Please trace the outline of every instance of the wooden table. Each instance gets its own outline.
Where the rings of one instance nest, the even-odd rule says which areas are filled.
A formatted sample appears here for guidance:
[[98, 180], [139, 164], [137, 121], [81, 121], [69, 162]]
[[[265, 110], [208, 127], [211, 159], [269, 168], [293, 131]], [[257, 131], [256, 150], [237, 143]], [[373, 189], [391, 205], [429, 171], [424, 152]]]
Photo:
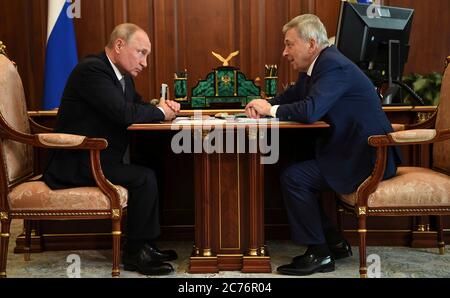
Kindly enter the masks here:
[[[258, 273], [271, 272], [270, 256], [265, 245], [264, 238], [264, 166], [261, 162], [262, 155], [259, 150], [255, 152], [236, 153], [237, 149], [232, 153], [208, 153], [204, 150], [199, 153], [194, 153], [195, 213], [195, 242], [189, 263], [189, 273], [215, 273], [221, 270], [240, 270], [246, 273]], [[197, 125], [177, 125], [168, 122], [159, 124], [136, 124], [129, 127], [130, 131], [158, 131], [187, 130], [191, 132], [195, 142], [195, 134], [203, 141], [208, 140], [210, 133], [218, 129], [222, 129], [219, 133], [224, 135], [232, 131], [238, 135], [243, 133], [246, 144], [268, 132], [272, 134], [278, 129], [322, 129], [330, 127], [324, 122], [319, 122], [312, 124], [305, 124], [290, 122], [273, 122], [249, 123], [227, 122], [225, 126], [221, 124], [216, 125], [211, 122], [196, 122]]]

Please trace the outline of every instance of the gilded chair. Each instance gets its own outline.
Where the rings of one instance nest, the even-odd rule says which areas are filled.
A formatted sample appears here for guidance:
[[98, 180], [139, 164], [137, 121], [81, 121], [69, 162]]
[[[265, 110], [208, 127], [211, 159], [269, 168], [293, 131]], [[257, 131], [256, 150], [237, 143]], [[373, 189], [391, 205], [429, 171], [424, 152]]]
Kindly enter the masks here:
[[[441, 254], [445, 253], [445, 247], [442, 222], [440, 216], [450, 215], [450, 71], [450, 67], [446, 67], [441, 88], [440, 103], [437, 110], [429, 120], [415, 125], [394, 125], [395, 132], [386, 135], [372, 136], [368, 139], [368, 143], [376, 149], [377, 158], [374, 169], [370, 177], [360, 185], [355, 193], [346, 195], [339, 194], [338, 204], [342, 206], [344, 210], [355, 214], [358, 218], [358, 223], [360, 262], [359, 272], [361, 277], [367, 277], [366, 256], [366, 236], [367, 232], [366, 219], [370, 216], [437, 216], [438, 240], [438, 247]], [[399, 167], [396, 176], [381, 182], [385, 170], [388, 146], [404, 146], [416, 144], [433, 144], [432, 165], [431, 169], [416, 167]], [[447, 60], [447, 66], [450, 61], [450, 56]]]
[[[107, 141], [103, 139], [89, 138], [84, 136], [50, 133], [51, 129], [45, 128], [35, 123], [28, 118], [24, 93], [22, 83], [16, 67], [5, 55], [4, 51], [0, 55], [0, 204], [1, 236], [0, 241], [0, 277], [6, 277], [6, 269], [11, 220], [15, 219], [34, 220], [87, 220], [110, 219], [112, 223], [112, 237], [113, 259], [112, 277], [119, 276], [121, 228], [122, 209], [126, 207], [128, 194], [124, 187], [112, 185], [103, 175], [100, 162], [100, 151], [107, 147]], [[33, 168], [34, 147], [43, 148], [77, 150], [88, 150], [90, 154], [92, 173], [96, 183], [96, 187], [83, 187], [60, 190], [52, 190], [43, 182], [38, 180]], [[31, 243], [31, 229], [25, 229], [25, 250], [29, 252]]]

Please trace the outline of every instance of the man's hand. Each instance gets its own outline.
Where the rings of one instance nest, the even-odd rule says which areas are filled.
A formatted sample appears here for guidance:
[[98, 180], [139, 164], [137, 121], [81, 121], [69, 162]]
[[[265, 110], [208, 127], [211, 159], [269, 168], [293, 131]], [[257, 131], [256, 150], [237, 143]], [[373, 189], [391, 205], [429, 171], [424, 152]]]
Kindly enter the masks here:
[[246, 106], [245, 111], [247, 116], [251, 118], [257, 119], [263, 116], [270, 116], [271, 107], [272, 107], [270, 103], [267, 101], [263, 99], [257, 99], [252, 101]]
[[167, 100], [165, 101], [168, 106], [176, 113], [179, 113], [181, 105], [177, 102], [172, 100]]
[[173, 101], [169, 100], [166, 101], [165, 99], [161, 98], [159, 103], [158, 106], [159, 107], [163, 109], [165, 116], [165, 120], [169, 121], [175, 119], [176, 115], [177, 111], [178, 113], [180, 109], [180, 105], [177, 103]]

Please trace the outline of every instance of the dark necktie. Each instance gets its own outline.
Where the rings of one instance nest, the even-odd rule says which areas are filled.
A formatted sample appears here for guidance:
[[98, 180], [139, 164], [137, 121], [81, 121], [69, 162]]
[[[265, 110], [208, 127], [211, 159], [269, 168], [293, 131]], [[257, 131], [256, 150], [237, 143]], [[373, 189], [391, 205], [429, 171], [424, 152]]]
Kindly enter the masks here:
[[307, 75], [306, 75], [305, 80], [305, 84], [308, 88], [309, 87], [311, 76]]
[[123, 75], [122, 78], [121, 77], [120, 83], [122, 87], [123, 92], [125, 93], [125, 78]]
[[307, 75], [305, 75], [304, 80], [304, 85], [302, 89], [300, 90], [303, 90], [302, 97], [305, 98], [308, 94], [310, 87], [310, 81], [311, 77]]
[[[123, 157], [123, 163], [126, 164], [130, 164], [130, 149], [129, 144], [126, 149], [126, 151]], [[126, 77], [122, 76], [120, 83], [122, 87], [123, 92], [125, 93], [125, 78]]]

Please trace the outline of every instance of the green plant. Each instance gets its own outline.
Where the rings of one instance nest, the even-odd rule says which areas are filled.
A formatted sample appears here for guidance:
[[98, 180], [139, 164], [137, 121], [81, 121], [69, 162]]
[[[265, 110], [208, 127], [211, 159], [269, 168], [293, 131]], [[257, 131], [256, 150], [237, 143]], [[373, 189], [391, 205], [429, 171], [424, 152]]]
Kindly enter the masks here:
[[[442, 74], [435, 72], [429, 74], [425, 75], [414, 73], [408, 75], [403, 77], [403, 82], [412, 88], [424, 101], [426, 105], [439, 105], [440, 92], [442, 81]], [[406, 102], [410, 101], [409, 93], [404, 99], [405, 103]]]

